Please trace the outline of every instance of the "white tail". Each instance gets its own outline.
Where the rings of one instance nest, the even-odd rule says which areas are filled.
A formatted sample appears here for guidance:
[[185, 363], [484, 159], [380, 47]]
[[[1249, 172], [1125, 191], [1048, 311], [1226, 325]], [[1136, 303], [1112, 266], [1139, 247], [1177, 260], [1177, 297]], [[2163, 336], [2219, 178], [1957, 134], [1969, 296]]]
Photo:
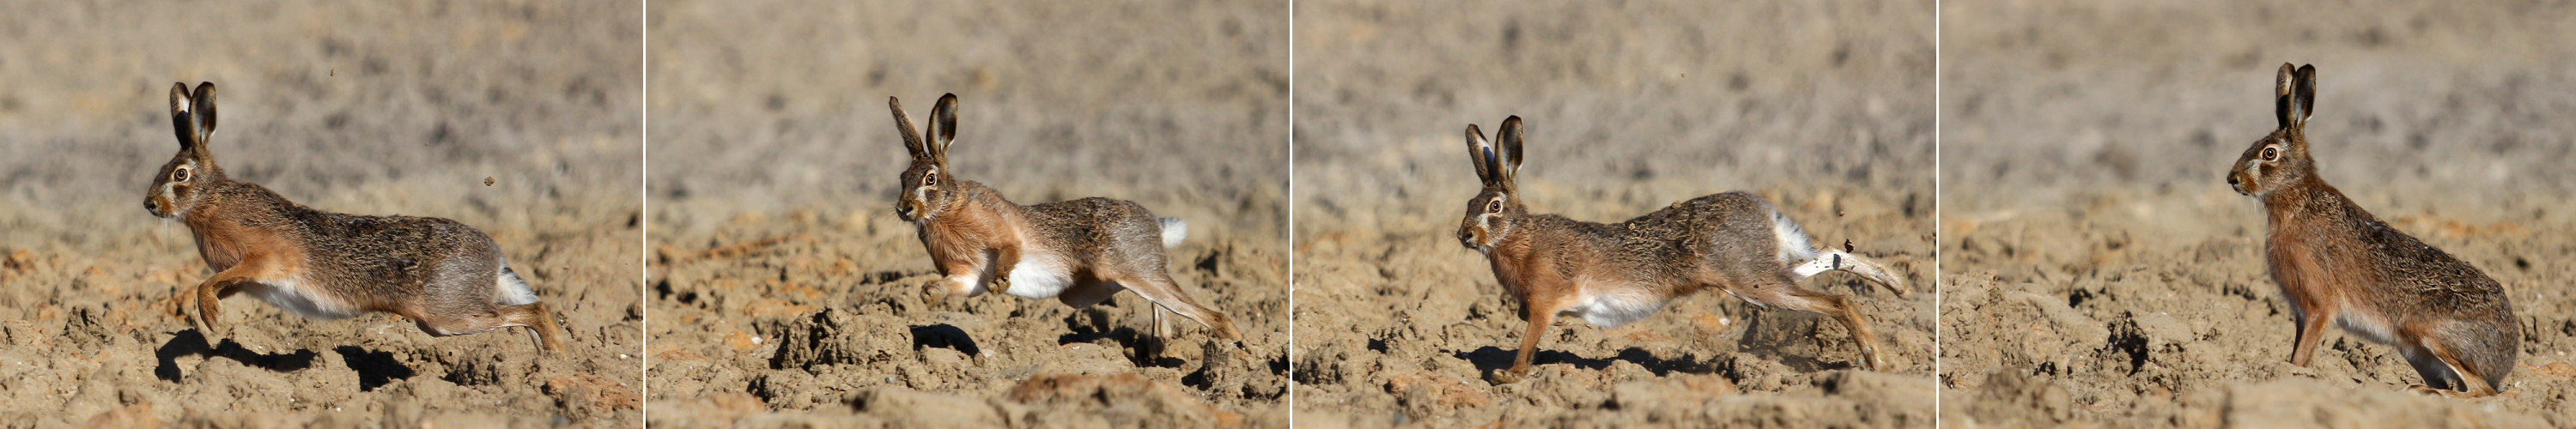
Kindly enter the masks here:
[[1775, 209], [1771, 213], [1779, 258], [1785, 263], [1793, 264], [1817, 258], [1820, 251], [1799, 225]]
[[1168, 248], [1176, 246], [1183, 241], [1187, 234], [1187, 223], [1181, 219], [1165, 217], [1158, 219], [1161, 231], [1161, 240], [1164, 247]]
[[499, 274], [496, 283], [496, 290], [495, 299], [498, 304], [505, 305], [524, 305], [538, 302], [538, 297], [529, 285], [512, 270], [504, 265]]

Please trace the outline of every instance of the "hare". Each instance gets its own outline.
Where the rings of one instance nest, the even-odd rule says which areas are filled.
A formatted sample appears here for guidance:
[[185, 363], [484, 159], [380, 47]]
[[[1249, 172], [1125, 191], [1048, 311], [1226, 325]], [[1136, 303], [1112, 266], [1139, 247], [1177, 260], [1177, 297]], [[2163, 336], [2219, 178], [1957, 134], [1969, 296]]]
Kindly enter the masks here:
[[1800, 227], [1760, 197], [1740, 191], [1698, 197], [1615, 225], [1576, 221], [1561, 216], [1529, 212], [1516, 190], [1515, 177], [1522, 158], [1522, 120], [1515, 115], [1502, 122], [1498, 145], [1488, 141], [1474, 124], [1465, 130], [1468, 153], [1484, 188], [1469, 201], [1457, 234], [1461, 244], [1486, 256], [1499, 283], [1521, 300], [1528, 325], [1512, 368], [1494, 375], [1497, 382], [1512, 383], [1526, 375], [1539, 343], [1559, 313], [1577, 316], [1608, 329], [1650, 316], [1671, 300], [1712, 286], [1759, 306], [1775, 306], [1833, 316], [1848, 328], [1868, 369], [1883, 367], [1873, 334], [1845, 297], [1799, 288], [1797, 282], [1826, 271], [1839, 270], [1860, 275], [1903, 297], [1909, 292], [1903, 280], [1875, 261], [1849, 252], [1816, 247]]
[[1007, 201], [999, 192], [975, 182], [955, 179], [949, 167], [947, 155], [956, 135], [957, 96], [947, 93], [935, 104], [930, 123], [930, 140], [924, 141], [896, 97], [889, 97], [889, 105], [910, 157], [910, 166], [901, 173], [896, 212], [900, 218], [915, 225], [918, 235], [942, 278], [933, 290], [952, 299], [981, 295], [997, 280], [1006, 281], [1005, 294], [1032, 299], [1054, 298], [1067, 305], [1083, 308], [1105, 301], [1121, 290], [1132, 290], [1152, 303], [1155, 344], [1170, 337], [1170, 327], [1162, 312], [1167, 309], [1206, 325], [1226, 340], [1241, 342], [1238, 331], [1224, 314], [1205, 308], [1186, 294], [1168, 274], [1166, 248], [1178, 244], [1186, 235], [1186, 223], [1176, 218], [1158, 218], [1134, 202], [1096, 197], [1025, 206]]
[[2425, 393], [2441, 389], [2479, 397], [2499, 392], [2504, 377], [2514, 368], [2521, 336], [2505, 290], [2477, 268], [2384, 224], [2320, 178], [2302, 127], [2313, 111], [2315, 77], [2313, 66], [2282, 65], [2276, 81], [2277, 130], [2250, 144], [2225, 178], [2237, 193], [2257, 198], [2265, 209], [2267, 222], [2265, 250], [2267, 268], [2290, 305], [2298, 329], [2289, 363], [2307, 367], [2330, 321], [2362, 339], [2394, 346], [2428, 384], [2410, 388]]
[[217, 124], [214, 84], [201, 82], [192, 95], [183, 82], [171, 88], [171, 111], [180, 150], [154, 177], [144, 205], [153, 216], [181, 221], [190, 229], [199, 254], [215, 274], [187, 292], [198, 308], [195, 321], [210, 338], [222, 338], [218, 300], [244, 291], [290, 313], [314, 319], [344, 319], [368, 312], [388, 312], [408, 318], [432, 336], [467, 335], [505, 327], [527, 327], [543, 351], [564, 350], [553, 315], [524, 280], [509, 268], [501, 250], [487, 235], [451, 219], [401, 216], [365, 216], [323, 212], [295, 204], [257, 184], [231, 180], [215, 162], [209, 144]]

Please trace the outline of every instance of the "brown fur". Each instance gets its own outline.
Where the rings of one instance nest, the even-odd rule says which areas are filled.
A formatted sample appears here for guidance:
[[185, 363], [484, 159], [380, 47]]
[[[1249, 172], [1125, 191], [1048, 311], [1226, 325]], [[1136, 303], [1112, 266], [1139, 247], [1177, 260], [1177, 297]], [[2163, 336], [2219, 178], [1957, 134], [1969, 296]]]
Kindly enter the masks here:
[[2282, 65], [2276, 89], [2276, 107], [2280, 128], [2252, 144], [2232, 168], [2226, 180], [2239, 192], [2259, 199], [2266, 211], [2266, 265], [2292, 308], [2297, 331], [2290, 363], [2308, 366], [2329, 323], [2338, 323], [2367, 340], [2394, 346], [2429, 384], [2416, 390], [2446, 389], [2480, 397], [2498, 392], [2514, 365], [2521, 336], [2502, 286], [2473, 266], [2385, 224], [2319, 177], [2303, 128], [2313, 109], [2314, 68]]
[[1033, 259], [1063, 267], [1063, 288], [1049, 295], [1036, 284], [1011, 284], [1012, 292], [1031, 298], [1052, 297], [1077, 309], [1102, 302], [1122, 290], [1132, 290], [1155, 304], [1156, 339], [1168, 337], [1168, 328], [1159, 309], [1167, 309], [1209, 326], [1221, 338], [1241, 342], [1241, 337], [1228, 318], [1197, 303], [1170, 278], [1159, 219], [1137, 203], [1096, 197], [1021, 207], [1003, 198], [1000, 193], [979, 183], [954, 179], [947, 167], [947, 149], [954, 142], [956, 97], [949, 93], [934, 107], [930, 141], [924, 141], [895, 98], [888, 101], [913, 163], [901, 176], [902, 192], [897, 201], [898, 216], [916, 223], [918, 234], [943, 278], [941, 292], [955, 299], [982, 294], [992, 282], [1011, 278], [1014, 271]]
[[473, 334], [503, 327], [528, 327], [543, 350], [563, 350], [552, 315], [542, 303], [502, 306], [495, 302], [496, 288], [508, 269], [498, 246], [477, 230], [448, 219], [399, 216], [363, 216], [323, 212], [298, 205], [256, 184], [230, 180], [215, 163], [206, 145], [214, 129], [213, 84], [205, 83], [191, 96], [183, 84], [172, 88], [173, 119], [183, 148], [158, 174], [146, 200], [146, 208], [156, 216], [177, 218], [188, 226], [203, 260], [217, 273], [189, 291], [199, 309], [195, 321], [210, 337], [221, 338], [219, 300], [244, 291], [257, 291], [273, 302], [310, 302], [312, 308], [287, 307], [288, 311], [313, 317], [338, 318], [365, 312], [390, 312], [413, 320], [425, 331], [437, 336]]
[[1868, 368], [1882, 366], [1874, 335], [1847, 298], [1796, 287], [1798, 276], [1783, 253], [1791, 250], [1835, 258], [1833, 268], [1858, 273], [1902, 295], [1906, 289], [1901, 279], [1887, 274], [1876, 262], [1847, 253], [1781, 243], [1778, 227], [1794, 231], [1767, 201], [1746, 192], [1729, 192], [1696, 198], [1616, 224], [1582, 222], [1555, 215], [1530, 213], [1516, 193], [1515, 174], [1521, 159], [1521, 124], [1517, 116], [1504, 121], [1498, 146], [1488, 142], [1473, 124], [1467, 128], [1468, 149], [1485, 188], [1470, 201], [1458, 234], [1463, 245], [1485, 252], [1498, 282], [1522, 301], [1528, 328], [1512, 368], [1496, 375], [1501, 382], [1515, 381], [1527, 372], [1538, 345], [1559, 313], [1578, 310], [1586, 297], [1634, 297], [1634, 308], [1652, 311], [1672, 299], [1714, 287], [1756, 304], [1831, 315], [1849, 329]]

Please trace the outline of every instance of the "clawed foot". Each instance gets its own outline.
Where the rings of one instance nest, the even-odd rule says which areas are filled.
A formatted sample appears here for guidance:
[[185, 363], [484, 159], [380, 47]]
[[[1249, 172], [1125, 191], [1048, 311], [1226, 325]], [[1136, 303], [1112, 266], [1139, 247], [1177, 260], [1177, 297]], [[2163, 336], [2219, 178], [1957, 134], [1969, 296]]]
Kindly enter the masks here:
[[1496, 371], [1491, 374], [1489, 378], [1490, 384], [1495, 385], [1513, 384], [1526, 379], [1530, 370], [1524, 367], [1519, 369], [1509, 369]]

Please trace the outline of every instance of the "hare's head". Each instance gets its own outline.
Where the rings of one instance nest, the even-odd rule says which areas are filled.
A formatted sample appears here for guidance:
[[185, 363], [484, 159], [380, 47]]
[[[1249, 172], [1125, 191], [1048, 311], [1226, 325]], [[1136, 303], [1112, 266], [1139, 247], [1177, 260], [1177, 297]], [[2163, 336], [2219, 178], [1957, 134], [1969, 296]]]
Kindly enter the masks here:
[[955, 137], [955, 115], [957, 99], [953, 93], [944, 95], [935, 105], [930, 124], [930, 141], [925, 141], [916, 129], [896, 98], [889, 97], [889, 105], [910, 157], [910, 166], [900, 175], [901, 185], [896, 212], [903, 219], [909, 221], [926, 221], [944, 213], [957, 197], [956, 187], [948, 169], [946, 154]]
[[2316, 171], [2303, 131], [2304, 122], [2312, 115], [2315, 79], [2313, 66], [2299, 66], [2295, 68], [2285, 63], [2280, 70], [2276, 85], [2276, 113], [2279, 125], [2275, 131], [2256, 141], [2239, 157], [2226, 179], [2240, 195], [2260, 196], [2313, 177]]
[[171, 113], [180, 149], [170, 161], [160, 168], [147, 193], [145, 208], [153, 215], [164, 218], [178, 217], [197, 206], [210, 184], [224, 180], [223, 172], [215, 163], [207, 146], [217, 126], [214, 85], [208, 82], [199, 84], [192, 95], [184, 83], [175, 83], [171, 90]]
[[1522, 129], [1520, 117], [1512, 116], [1502, 124], [1498, 134], [1499, 145], [1486, 139], [1473, 123], [1466, 128], [1465, 137], [1471, 160], [1483, 186], [1481, 192], [1469, 201], [1457, 235], [1462, 245], [1483, 252], [1488, 251], [1513, 232], [1515, 222], [1525, 210], [1516, 192], [1514, 178], [1522, 157]]

